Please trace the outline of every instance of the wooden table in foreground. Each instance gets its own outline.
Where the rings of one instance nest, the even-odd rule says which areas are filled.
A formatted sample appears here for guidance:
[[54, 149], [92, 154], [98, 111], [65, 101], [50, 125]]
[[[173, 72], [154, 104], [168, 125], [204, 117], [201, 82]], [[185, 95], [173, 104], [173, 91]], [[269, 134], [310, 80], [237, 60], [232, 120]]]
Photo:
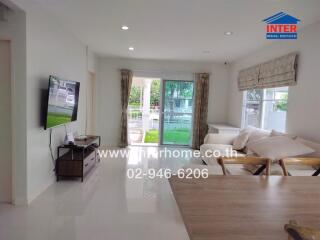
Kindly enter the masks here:
[[296, 220], [302, 225], [310, 226], [320, 228], [320, 177], [290, 177], [272, 176], [268, 177], [246, 176], [215, 176], [211, 175], [206, 179], [180, 179], [175, 175], [169, 180], [171, 187], [191, 240], [258, 240], [262, 239], [271, 240], [285, 240], [289, 238], [284, 230], [284, 225], [291, 219]]

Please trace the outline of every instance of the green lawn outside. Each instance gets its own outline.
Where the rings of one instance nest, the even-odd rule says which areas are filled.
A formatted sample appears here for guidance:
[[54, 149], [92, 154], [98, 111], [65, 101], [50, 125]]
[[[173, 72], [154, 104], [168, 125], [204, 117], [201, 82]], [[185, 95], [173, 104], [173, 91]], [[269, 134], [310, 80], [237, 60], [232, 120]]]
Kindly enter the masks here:
[[66, 114], [49, 113], [48, 112], [47, 121], [47, 128], [50, 128], [59, 125], [67, 123], [71, 121], [71, 116], [70, 116]]
[[[189, 129], [174, 129], [170, 130], [166, 130], [164, 133], [163, 140], [164, 144], [168, 144], [173, 143], [171, 144], [187, 145], [189, 144], [190, 134]], [[158, 141], [159, 135], [158, 130], [151, 130], [147, 131], [145, 136], [144, 143], [158, 143]]]
[[145, 136], [144, 143], [158, 143], [158, 141], [159, 135], [158, 130], [150, 130], [146, 132]]

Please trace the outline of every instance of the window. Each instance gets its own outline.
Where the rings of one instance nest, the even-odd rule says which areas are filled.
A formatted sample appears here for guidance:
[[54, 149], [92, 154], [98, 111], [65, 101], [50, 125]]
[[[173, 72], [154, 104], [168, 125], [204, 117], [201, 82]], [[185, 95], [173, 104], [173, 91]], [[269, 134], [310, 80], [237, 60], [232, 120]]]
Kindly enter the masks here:
[[268, 130], [274, 129], [281, 132], [285, 132], [286, 126], [286, 119], [288, 96], [288, 87], [278, 87], [280, 88], [257, 89], [249, 90], [244, 92], [244, 96], [243, 119], [244, 127], [252, 126]]

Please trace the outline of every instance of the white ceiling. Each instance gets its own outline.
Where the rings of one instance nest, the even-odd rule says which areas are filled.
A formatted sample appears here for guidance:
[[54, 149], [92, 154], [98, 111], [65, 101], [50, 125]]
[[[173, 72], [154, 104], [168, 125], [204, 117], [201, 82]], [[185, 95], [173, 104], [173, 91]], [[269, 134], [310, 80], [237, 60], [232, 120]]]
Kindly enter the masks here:
[[[89, 45], [92, 50], [101, 55], [135, 58], [156, 59], [230, 61], [247, 54], [271, 42], [265, 39], [265, 25], [262, 20], [278, 12], [283, 11], [300, 19], [299, 28], [320, 20], [320, 0], [35, 0], [41, 3], [84, 43]], [[120, 29], [122, 24], [129, 25], [130, 31], [124, 31]], [[224, 35], [224, 31], [233, 31], [233, 35], [228, 37]], [[130, 45], [136, 47], [134, 52], [127, 51]], [[211, 51], [205, 54], [204, 51]]]

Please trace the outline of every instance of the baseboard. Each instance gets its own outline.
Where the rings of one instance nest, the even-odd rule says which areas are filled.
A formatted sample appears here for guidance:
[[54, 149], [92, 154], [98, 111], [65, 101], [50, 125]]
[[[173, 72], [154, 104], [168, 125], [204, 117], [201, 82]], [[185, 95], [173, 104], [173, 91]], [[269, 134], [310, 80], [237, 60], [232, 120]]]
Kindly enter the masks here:
[[53, 184], [55, 183], [55, 177], [53, 176], [47, 184], [43, 186], [42, 187], [38, 192], [34, 194], [30, 194], [30, 196], [28, 196], [27, 203], [28, 204], [29, 204], [37, 198], [44, 192]]
[[28, 205], [28, 201], [27, 198], [17, 198], [13, 200], [12, 204], [16, 206], [23, 206]]

